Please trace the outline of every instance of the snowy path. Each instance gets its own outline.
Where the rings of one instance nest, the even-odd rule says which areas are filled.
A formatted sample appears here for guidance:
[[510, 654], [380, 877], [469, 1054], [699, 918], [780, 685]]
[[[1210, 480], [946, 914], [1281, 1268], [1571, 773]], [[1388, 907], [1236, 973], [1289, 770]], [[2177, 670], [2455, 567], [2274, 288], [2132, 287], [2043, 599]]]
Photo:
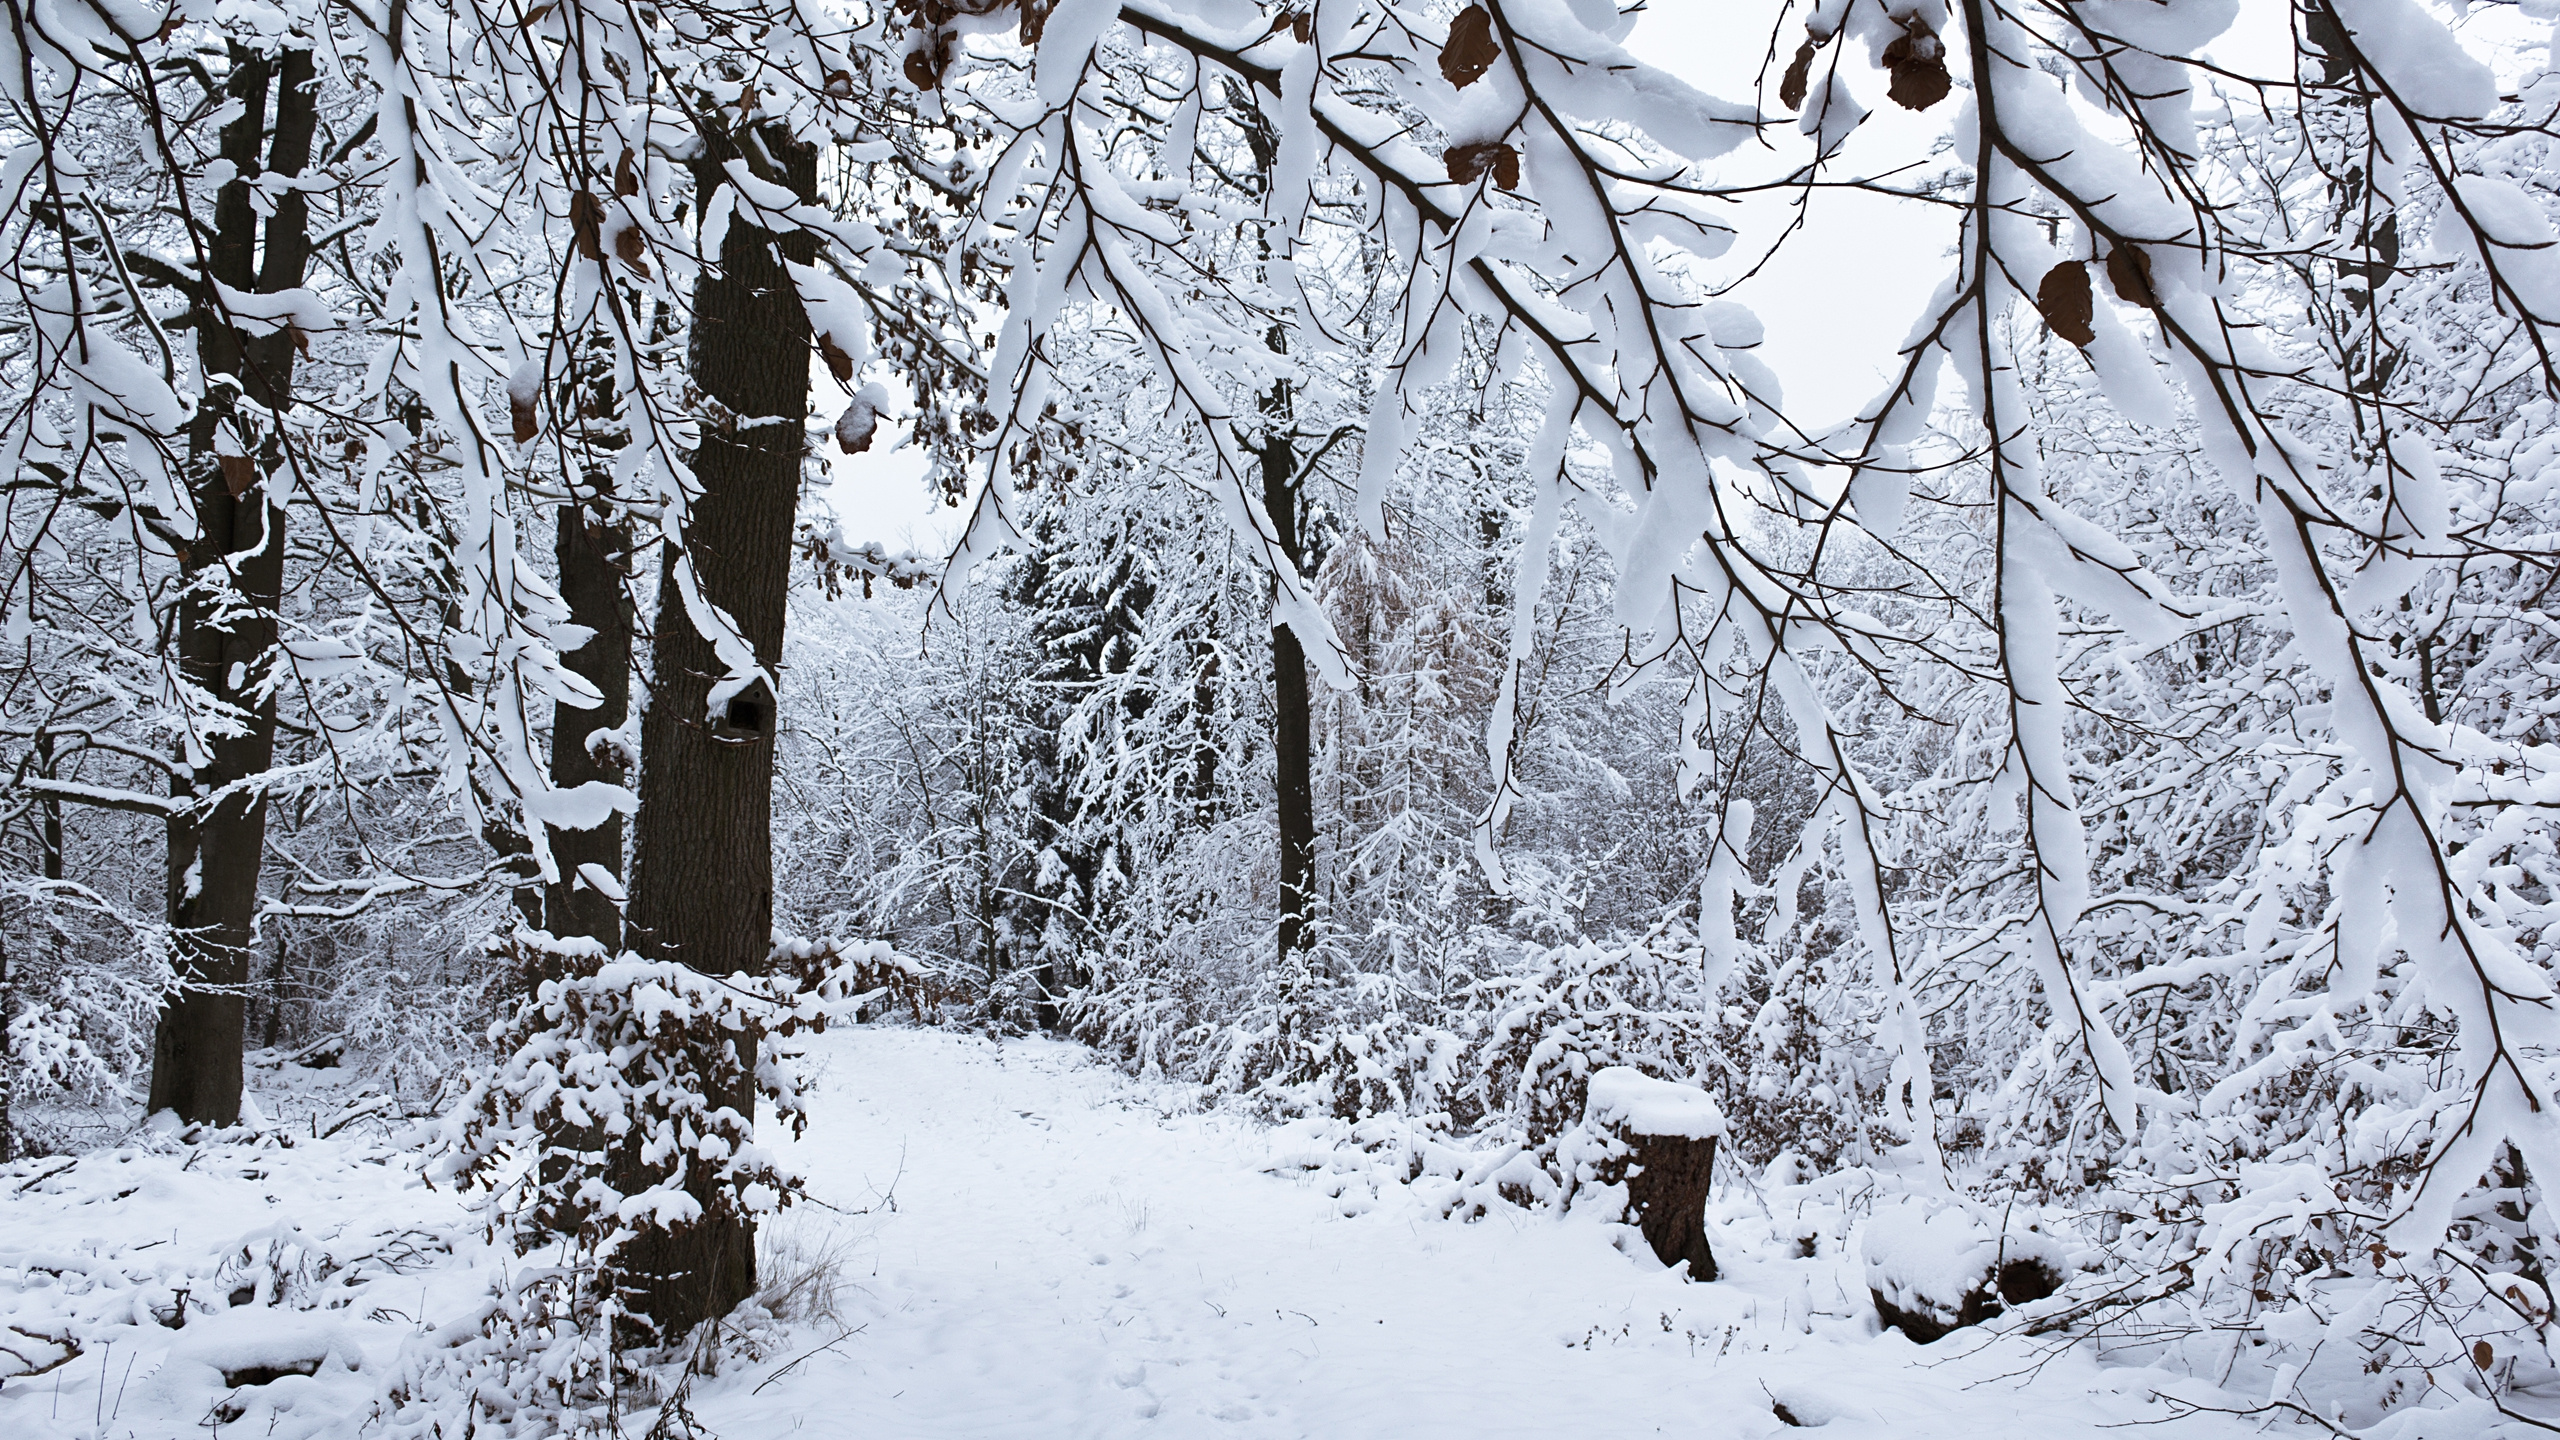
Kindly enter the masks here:
[[[2074, 1351], [2017, 1380], [2038, 1358], [2024, 1342], [1956, 1337], [1924, 1350], [1874, 1327], [1853, 1270], [1836, 1257], [1766, 1262], [1735, 1254], [1726, 1281], [1694, 1286], [1617, 1253], [1594, 1226], [1505, 1213], [1471, 1225], [1439, 1220], [1400, 1190], [1336, 1200], [1326, 1177], [1264, 1174], [1265, 1132], [1236, 1117], [1162, 1113], [1149, 1094], [1067, 1046], [869, 1028], [827, 1038], [825, 1091], [799, 1155], [818, 1197], [861, 1216], [799, 1211], [802, 1238], [844, 1247], [844, 1322], [863, 1328], [755, 1395], [760, 1374], [725, 1377], [697, 1396], [696, 1415], [723, 1437], [1068, 1437], [1758, 1436], [1787, 1433], [1772, 1400], [1834, 1437], [2095, 1437], [2108, 1425], [2169, 1420], [2151, 1372], [2100, 1368]], [[2251, 1434], [2240, 1423], [2203, 1415], [2163, 1427], [2178, 1436]]]

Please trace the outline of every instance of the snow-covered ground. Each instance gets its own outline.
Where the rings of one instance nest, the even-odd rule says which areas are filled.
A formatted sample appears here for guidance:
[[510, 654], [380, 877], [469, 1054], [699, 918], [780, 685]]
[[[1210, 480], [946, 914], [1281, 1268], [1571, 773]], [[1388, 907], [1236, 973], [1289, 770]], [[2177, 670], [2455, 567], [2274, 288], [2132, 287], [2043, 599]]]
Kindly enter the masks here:
[[[1841, 1437], [2093, 1437], [2124, 1423], [2163, 1422], [2180, 1437], [2256, 1434], [2256, 1425], [2164, 1404], [2154, 1389], [2208, 1398], [2158, 1372], [2099, 1366], [2082, 1352], [1968, 1331], [1925, 1349], [1875, 1327], [1851, 1236], [1829, 1235], [1804, 1259], [1738, 1195], [1717, 1235], [1726, 1278], [1695, 1285], [1618, 1250], [1600, 1225], [1504, 1210], [1471, 1224], [1448, 1221], [1409, 1192], [1271, 1164], [1271, 1133], [1237, 1115], [1190, 1112], [1178, 1094], [1132, 1083], [1064, 1044], [861, 1028], [822, 1039], [824, 1093], [797, 1155], [819, 1201], [786, 1219], [788, 1249], [837, 1257], [837, 1319], [813, 1322], [786, 1351], [696, 1383], [692, 1413], [720, 1437], [1424, 1436], [1763, 1436], [1790, 1430], [1778, 1412]], [[0, 1388], [0, 1434], [15, 1440], [208, 1434], [356, 1436], [404, 1339], [473, 1314], [490, 1261], [430, 1241], [467, 1232], [459, 1199], [424, 1187], [392, 1138], [312, 1140], [285, 1149], [143, 1143], [62, 1169], [57, 1161], [1, 1168], [0, 1326], [80, 1326], [76, 1359]], [[215, 1308], [175, 1331], [160, 1325], [181, 1285]], [[313, 1371], [248, 1385], [225, 1382], [254, 1364]], [[0, 1339], [49, 1360], [40, 1341], [0, 1329]]]
[[[1700, 1286], [1618, 1252], [1600, 1227], [1510, 1210], [1457, 1224], [1399, 1188], [1334, 1196], [1341, 1177], [1322, 1172], [1267, 1173], [1270, 1133], [1233, 1115], [1184, 1113], [1069, 1046], [874, 1029], [832, 1041], [824, 1102], [799, 1152], [821, 1199], [868, 1215], [826, 1218], [845, 1251], [844, 1323], [861, 1330], [756, 1395], [757, 1376], [725, 1381], [694, 1412], [724, 1437], [1425, 1436], [1756, 1436], [1786, 1432], [1775, 1406], [1834, 1435], [1901, 1439], [2095, 1436], [2114, 1423], [2169, 1420], [2157, 1373], [2103, 1368], [2071, 1351], [2049, 1359], [2026, 1342], [1959, 1336], [1924, 1349], [1876, 1328], [1854, 1251], [1776, 1260], [1720, 1246], [1728, 1278]], [[2176, 1423], [2181, 1436], [2255, 1433], [2238, 1422], [2200, 1415]]]

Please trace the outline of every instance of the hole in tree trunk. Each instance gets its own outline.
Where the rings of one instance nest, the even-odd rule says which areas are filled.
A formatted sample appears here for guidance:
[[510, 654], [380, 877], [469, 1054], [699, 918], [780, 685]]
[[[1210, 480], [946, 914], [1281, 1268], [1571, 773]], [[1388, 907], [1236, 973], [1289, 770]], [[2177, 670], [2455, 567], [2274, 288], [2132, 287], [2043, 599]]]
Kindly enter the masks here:
[[760, 681], [728, 700], [713, 728], [716, 738], [736, 743], [748, 743], [769, 739], [774, 708], [771, 694]]

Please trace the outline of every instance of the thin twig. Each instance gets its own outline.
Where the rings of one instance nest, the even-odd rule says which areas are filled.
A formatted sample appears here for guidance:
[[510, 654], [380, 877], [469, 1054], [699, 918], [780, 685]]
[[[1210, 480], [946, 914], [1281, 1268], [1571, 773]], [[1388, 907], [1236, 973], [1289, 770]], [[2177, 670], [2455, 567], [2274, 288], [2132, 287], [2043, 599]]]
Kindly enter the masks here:
[[797, 1357], [778, 1368], [751, 1390], [751, 1396], [762, 1393], [764, 1389], [809, 1359], [826, 1352], [844, 1340], [867, 1330], [867, 1323], [843, 1331], [831, 1340]]

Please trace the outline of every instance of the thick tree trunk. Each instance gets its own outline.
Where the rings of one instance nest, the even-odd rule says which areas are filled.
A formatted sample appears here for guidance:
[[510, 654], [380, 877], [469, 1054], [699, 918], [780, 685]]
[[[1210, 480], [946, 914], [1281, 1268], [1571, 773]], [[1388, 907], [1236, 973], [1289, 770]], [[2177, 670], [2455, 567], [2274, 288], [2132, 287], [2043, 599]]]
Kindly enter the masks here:
[[[611, 506], [609, 473], [589, 477], [597, 486], [597, 505], [573, 504], [560, 507], [555, 551], [561, 590], [574, 622], [595, 632], [584, 645], [564, 657], [565, 665], [602, 691], [603, 703], [592, 711], [561, 707], [555, 717], [551, 763], [551, 781], [563, 791], [593, 781], [621, 784], [626, 778], [618, 750], [592, 751], [587, 738], [599, 730], [619, 730], [629, 715], [633, 615], [622, 580], [632, 536], [628, 525], [598, 514]], [[622, 912], [611, 897], [579, 878], [581, 865], [597, 865], [618, 881], [624, 872], [624, 822], [618, 812], [590, 830], [554, 830], [550, 844], [562, 878], [547, 891], [546, 926], [558, 938], [593, 938], [613, 953], [622, 943]]]
[[[180, 669], [190, 683], [240, 711], [240, 734], [195, 736], [182, 750], [172, 795], [191, 804], [168, 823], [169, 918], [177, 932], [181, 986], [158, 1018], [148, 1105], [188, 1121], [230, 1126], [240, 1109], [244, 1013], [265, 823], [264, 796], [220, 791], [270, 768], [277, 701], [260, 687], [275, 642], [284, 560], [285, 458], [278, 435], [261, 432], [245, 460], [216, 458], [216, 433], [236, 411], [228, 388], [208, 397], [190, 437], [198, 537], [183, 559], [190, 586], [180, 604], [177, 641]], [[252, 192], [261, 173], [259, 149], [267, 141], [265, 172], [298, 176], [308, 163], [316, 124], [315, 66], [307, 50], [267, 57], [234, 45], [227, 90], [242, 112], [221, 131], [221, 150], [236, 176], [217, 193], [210, 277], [243, 292], [271, 293], [300, 286], [308, 260], [307, 203], [297, 191], [278, 194], [264, 224], [263, 256]], [[237, 375], [249, 400], [281, 410], [289, 401], [298, 337], [288, 329], [257, 337], [218, 322], [210, 304], [198, 305], [201, 373]]]
[[[1282, 961], [1306, 946], [1314, 909], [1315, 826], [1312, 775], [1312, 703], [1307, 662], [1299, 637], [1285, 625], [1274, 625], [1271, 633], [1275, 700], [1275, 749], [1280, 885], [1280, 911], [1277, 950]], [[1265, 505], [1280, 545], [1292, 566], [1304, 572], [1303, 546], [1299, 535], [1296, 461], [1293, 442], [1276, 424], [1260, 450]], [[1277, 400], [1277, 408], [1287, 408], [1285, 391]]]
[[[772, 905], [770, 813], [777, 698], [757, 686], [729, 700], [720, 716], [709, 714], [709, 691], [726, 669], [693, 623], [673, 578], [676, 554], [663, 554], [649, 703], [642, 722], [640, 807], [634, 824], [630, 920], [634, 949], [715, 975], [763, 970], [770, 950]], [[775, 253], [804, 264], [815, 260], [816, 239], [804, 232], [778, 237], [739, 221], [729, 228], [716, 267], [697, 284], [691, 362], [695, 384], [731, 416], [767, 421], [748, 428], [707, 420], [694, 466], [700, 488], [682, 538], [703, 598], [731, 616], [769, 672], [778, 666], [783, 638], [791, 537], [803, 461], [812, 351], [805, 311]], [[670, 1342], [749, 1297], [755, 1286], [753, 1222], [713, 1212], [682, 1231], [646, 1231], [625, 1248], [630, 1304]], [[696, 1062], [699, 1073], [738, 1077], [715, 1086], [709, 1102], [753, 1116], [756, 1033], [724, 1041], [739, 1048], [732, 1064]], [[816, 195], [816, 153], [776, 126], [760, 135], [766, 155], [782, 157], [787, 173], [775, 177], [806, 200]], [[735, 138], [714, 132], [696, 169], [699, 196], [709, 198], [740, 151]]]

